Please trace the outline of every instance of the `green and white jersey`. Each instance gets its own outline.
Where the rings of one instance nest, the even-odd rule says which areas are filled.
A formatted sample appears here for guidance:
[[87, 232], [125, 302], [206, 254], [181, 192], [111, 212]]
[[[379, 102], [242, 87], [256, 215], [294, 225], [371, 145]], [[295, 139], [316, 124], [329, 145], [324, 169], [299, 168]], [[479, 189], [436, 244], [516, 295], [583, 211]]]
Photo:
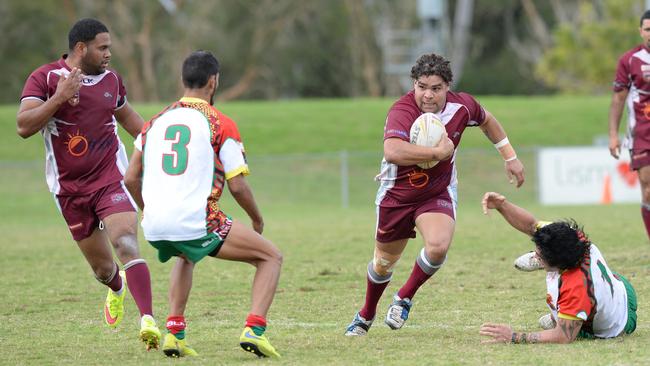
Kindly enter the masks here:
[[249, 173], [240, 136], [234, 122], [206, 102], [195, 98], [184, 98], [168, 107], [144, 126], [143, 131], [136, 141], [135, 146], [143, 152], [142, 196], [145, 203], [142, 224], [145, 238], [149, 241], [183, 241], [201, 238], [212, 232], [218, 232], [222, 228], [229, 228], [229, 218], [220, 210], [218, 202], [224, 188], [225, 181], [239, 174]]

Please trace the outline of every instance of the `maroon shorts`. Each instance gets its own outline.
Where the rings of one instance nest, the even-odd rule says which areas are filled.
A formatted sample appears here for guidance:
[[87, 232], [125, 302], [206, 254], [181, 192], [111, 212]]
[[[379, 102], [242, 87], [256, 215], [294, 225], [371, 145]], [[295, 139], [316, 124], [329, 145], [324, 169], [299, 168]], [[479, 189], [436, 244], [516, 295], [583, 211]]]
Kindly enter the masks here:
[[415, 226], [415, 221], [418, 216], [424, 213], [433, 212], [446, 214], [455, 220], [455, 204], [451, 197], [449, 192], [446, 190], [435, 196], [432, 197], [428, 200], [412, 204], [400, 204], [389, 197], [385, 197], [377, 208], [377, 217], [376, 240], [383, 243], [388, 242], [416, 237]]
[[90, 236], [99, 225], [99, 221], [112, 214], [124, 212], [135, 212], [136, 210], [131, 198], [121, 182], [115, 182], [96, 191], [90, 194], [77, 196], [67, 196], [57, 195], [56, 200], [62, 214], [75, 241], [79, 241]]
[[638, 170], [643, 167], [650, 165], [650, 150], [636, 149], [630, 151], [630, 160], [631, 158], [630, 166], [632, 170]]

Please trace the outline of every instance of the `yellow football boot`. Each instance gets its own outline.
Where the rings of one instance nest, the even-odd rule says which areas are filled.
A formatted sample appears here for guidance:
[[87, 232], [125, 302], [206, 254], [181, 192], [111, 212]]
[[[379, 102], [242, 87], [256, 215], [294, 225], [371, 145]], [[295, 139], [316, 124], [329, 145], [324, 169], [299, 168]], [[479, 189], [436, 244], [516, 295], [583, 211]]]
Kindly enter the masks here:
[[175, 335], [168, 333], [165, 337], [162, 349], [164, 353], [167, 357], [177, 357], [194, 356], [198, 356], [197, 352], [187, 344], [185, 339], [180, 340], [175, 337]]
[[246, 327], [242, 333], [240, 337], [240, 345], [245, 351], [253, 353], [259, 357], [267, 357], [280, 358], [280, 355], [270, 343], [267, 338], [263, 335], [257, 336], [254, 332], [250, 327]]
[[161, 337], [161, 333], [155, 322], [154, 318], [150, 315], [144, 315], [141, 319], [140, 338], [145, 344], [147, 350], [154, 349], [158, 349], [160, 343]]
[[114, 329], [122, 320], [124, 313], [124, 300], [127, 290], [125, 273], [120, 270], [119, 275], [121, 276], [123, 285], [122, 292], [119, 296], [109, 288], [105, 303], [104, 310], [104, 316], [106, 325]]

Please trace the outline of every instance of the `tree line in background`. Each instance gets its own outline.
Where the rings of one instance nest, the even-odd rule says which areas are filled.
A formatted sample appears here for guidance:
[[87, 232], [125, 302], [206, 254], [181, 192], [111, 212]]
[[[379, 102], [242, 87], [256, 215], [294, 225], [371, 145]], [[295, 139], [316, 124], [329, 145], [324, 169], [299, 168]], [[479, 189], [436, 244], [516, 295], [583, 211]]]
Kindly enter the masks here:
[[[113, 1], [73, 0], [34, 2], [18, 0], [5, 0], [0, 3], [0, 69], [3, 75], [3, 86], [0, 90], [0, 102], [13, 103], [17, 101], [26, 77], [39, 65], [54, 60], [67, 50], [67, 33], [72, 23], [81, 17], [95, 17], [106, 23], [110, 30], [113, 43], [112, 67], [125, 76], [130, 100], [143, 102], [175, 99], [182, 91], [179, 70], [184, 57], [197, 48], [214, 52], [222, 64], [220, 99], [378, 96], [395, 93], [383, 71], [383, 48], [378, 38], [379, 28], [414, 29], [418, 28], [417, 1], [365, 0], [331, 0], [325, 1], [279, 0], [240, 1], [236, 0], [117, 0]], [[477, 94], [534, 94], [560, 92], [602, 93], [609, 90], [617, 60], [621, 53], [639, 43], [638, 20], [645, 9], [642, 0], [498, 0], [490, 1], [448, 0], [446, 4], [448, 20], [448, 55], [464, 66], [457, 72], [458, 88]], [[470, 27], [458, 26], [460, 11], [472, 22]]]

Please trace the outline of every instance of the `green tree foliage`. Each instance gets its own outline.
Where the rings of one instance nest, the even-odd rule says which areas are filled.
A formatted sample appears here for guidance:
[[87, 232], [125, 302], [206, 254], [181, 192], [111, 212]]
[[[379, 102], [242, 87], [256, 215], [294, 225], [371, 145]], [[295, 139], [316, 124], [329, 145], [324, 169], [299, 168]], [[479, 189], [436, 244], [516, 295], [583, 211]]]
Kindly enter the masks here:
[[543, 58], [536, 68], [536, 75], [547, 84], [564, 92], [605, 92], [609, 90], [613, 79], [618, 59], [625, 51], [640, 43], [639, 30], [639, 19], [643, 11], [639, 0], [602, 0], [598, 8], [596, 2], [581, 1], [578, 16], [575, 22], [567, 22], [559, 24], [553, 33], [554, 39], [554, 45], [544, 52]]
[[380, 51], [376, 45], [375, 34], [370, 26], [374, 8], [352, 0], [310, 1], [284, 0], [237, 1], [231, 0], [173, 0], [165, 2], [174, 6], [165, 8], [158, 0], [118, 0], [107, 2], [88, 0], [70, 0], [35, 2], [16, 0], [2, 0], [0, 4], [0, 48], [3, 56], [0, 63], [7, 85], [0, 89], [0, 102], [15, 102], [29, 73], [42, 64], [55, 60], [67, 50], [66, 36], [70, 26], [78, 19], [85, 17], [97, 17], [109, 27], [113, 44], [111, 66], [124, 76], [130, 99], [134, 101], [172, 100], [182, 92], [179, 74], [182, 61], [191, 51], [198, 49], [210, 50], [219, 58], [222, 68], [219, 98], [337, 97], [374, 94], [380, 94]]
[[0, 69], [2, 73], [2, 86], [0, 90], [0, 101], [13, 102], [18, 101], [24, 83], [32, 70], [44, 63], [57, 58], [67, 49], [66, 15], [55, 1], [0, 1], [0, 54]]
[[[40, 1], [2, 0], [0, 4], [0, 69], [3, 73], [0, 102], [15, 103], [30, 72], [40, 65], [56, 60], [68, 48], [66, 36], [70, 26], [79, 18], [96, 17], [106, 23], [110, 30], [113, 43], [111, 67], [123, 74], [131, 101], [170, 101], [183, 92], [179, 72], [183, 58], [194, 49], [205, 49], [214, 52], [222, 63], [219, 99], [377, 96], [388, 91], [394, 82], [382, 74], [384, 59], [378, 38], [388, 26], [408, 32], [418, 28], [417, 3], [386, 0], [330, 0], [326, 1], [272, 0], [243, 1], [233, 0], [115, 0], [111, 1], [79, 0]], [[538, 94], [555, 90], [589, 92], [606, 90], [612, 77], [618, 55], [638, 43], [638, 18], [642, 10], [642, 0], [495, 0], [476, 2], [469, 41], [471, 46], [457, 88], [477, 94]], [[449, 18], [453, 19], [457, 0], [448, 0]]]

